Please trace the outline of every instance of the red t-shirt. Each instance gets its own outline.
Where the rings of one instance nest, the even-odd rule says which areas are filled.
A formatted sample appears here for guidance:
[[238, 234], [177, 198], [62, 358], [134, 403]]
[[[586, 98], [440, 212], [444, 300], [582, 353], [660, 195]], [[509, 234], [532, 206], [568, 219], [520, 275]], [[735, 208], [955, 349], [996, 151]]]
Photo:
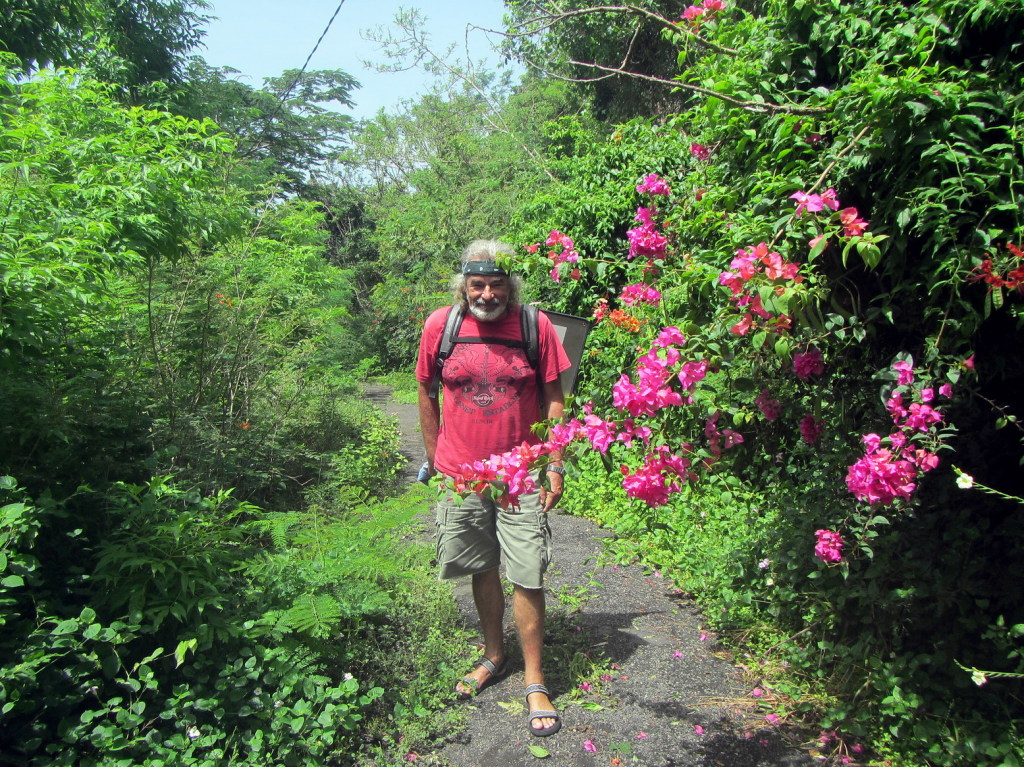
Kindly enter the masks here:
[[[529, 428], [541, 418], [537, 373], [529, 363], [525, 350], [496, 343], [456, 343], [442, 369], [443, 409], [434, 466], [442, 472], [453, 476], [463, 463], [487, 459], [490, 455], [503, 453], [525, 441], [532, 444], [539, 441]], [[543, 382], [552, 382], [571, 364], [548, 316], [538, 313], [539, 366]], [[437, 356], [448, 310], [445, 306], [427, 317], [423, 330], [416, 369], [417, 380], [422, 383], [432, 382], [437, 368]], [[481, 322], [467, 311], [458, 335], [462, 337], [488, 337], [521, 340], [520, 309], [516, 308], [494, 322]]]

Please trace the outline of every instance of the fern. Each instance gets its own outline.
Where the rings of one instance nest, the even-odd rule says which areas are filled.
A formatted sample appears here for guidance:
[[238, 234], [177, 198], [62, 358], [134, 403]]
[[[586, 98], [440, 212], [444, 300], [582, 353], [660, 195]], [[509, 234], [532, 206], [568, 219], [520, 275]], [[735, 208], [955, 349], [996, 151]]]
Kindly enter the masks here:
[[328, 594], [306, 594], [301, 596], [283, 616], [281, 622], [294, 631], [305, 632], [317, 637], [323, 638], [330, 634], [345, 611], [340, 603], [332, 596]]

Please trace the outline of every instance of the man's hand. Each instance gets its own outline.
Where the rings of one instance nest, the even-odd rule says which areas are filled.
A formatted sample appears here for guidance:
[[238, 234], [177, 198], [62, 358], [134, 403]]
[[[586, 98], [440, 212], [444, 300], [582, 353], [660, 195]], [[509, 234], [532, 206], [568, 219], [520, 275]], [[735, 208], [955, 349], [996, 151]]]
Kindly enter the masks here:
[[540, 498], [543, 508], [543, 512], [547, 513], [556, 505], [563, 495], [564, 489], [564, 477], [559, 473], [548, 471], [547, 476], [550, 486], [550, 490], [545, 488], [540, 488]]

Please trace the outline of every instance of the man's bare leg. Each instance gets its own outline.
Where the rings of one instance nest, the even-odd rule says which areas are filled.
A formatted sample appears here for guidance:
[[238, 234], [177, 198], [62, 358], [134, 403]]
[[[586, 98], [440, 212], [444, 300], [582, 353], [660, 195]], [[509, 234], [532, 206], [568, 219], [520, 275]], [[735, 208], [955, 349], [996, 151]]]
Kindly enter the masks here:
[[[498, 667], [505, 659], [503, 623], [505, 600], [498, 569], [496, 568], [472, 576], [473, 595], [484, 640], [484, 656]], [[477, 688], [489, 680], [491, 673], [481, 666], [477, 666], [467, 677], [477, 680]], [[472, 694], [474, 691], [460, 681], [455, 690], [461, 694]]]
[[[543, 684], [542, 655], [544, 639], [545, 599], [544, 589], [527, 589], [517, 585], [514, 589], [513, 602], [514, 615], [524, 659], [524, 680], [526, 685]], [[528, 706], [530, 711], [541, 710], [554, 710], [549, 697], [540, 692], [529, 695]], [[532, 721], [532, 726], [536, 729], [542, 729], [553, 726], [555, 722], [554, 718], [544, 717]]]

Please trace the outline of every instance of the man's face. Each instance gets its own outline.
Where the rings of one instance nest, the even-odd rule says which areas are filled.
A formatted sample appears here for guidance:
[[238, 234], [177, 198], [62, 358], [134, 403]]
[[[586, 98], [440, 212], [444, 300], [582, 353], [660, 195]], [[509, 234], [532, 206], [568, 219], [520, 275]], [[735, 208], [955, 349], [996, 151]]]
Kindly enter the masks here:
[[495, 276], [469, 275], [466, 284], [467, 299], [470, 311], [480, 321], [496, 321], [502, 317], [508, 305], [509, 289], [508, 276]]

